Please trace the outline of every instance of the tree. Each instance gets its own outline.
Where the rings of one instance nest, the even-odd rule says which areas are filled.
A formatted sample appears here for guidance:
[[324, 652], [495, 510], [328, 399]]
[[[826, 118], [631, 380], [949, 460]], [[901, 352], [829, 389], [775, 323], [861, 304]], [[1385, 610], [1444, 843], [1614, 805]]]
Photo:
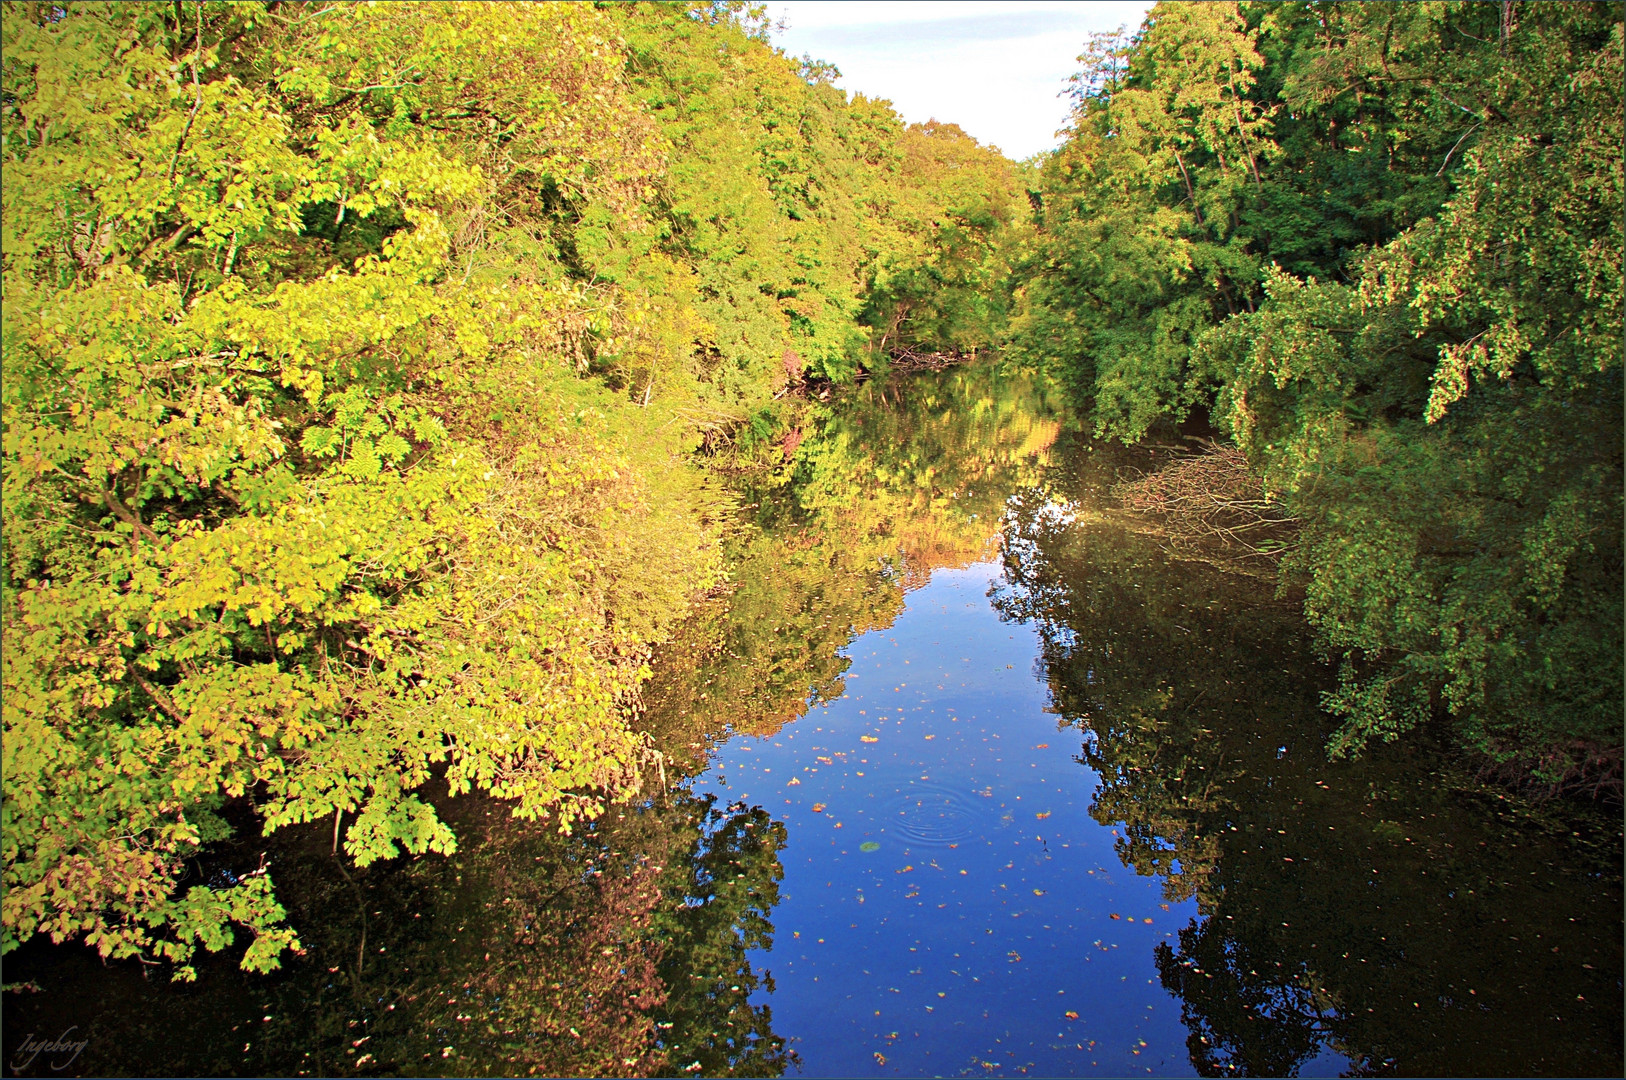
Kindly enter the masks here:
[[1333, 754], [1355, 753], [1371, 738], [1393, 739], [1437, 713], [1452, 716], [1466, 745], [1517, 774], [1553, 785], [1620, 786], [1620, 355], [1621, 324], [1620, 9], [1612, 5], [1251, 5], [1158, 5], [1136, 36], [1096, 39], [1076, 80], [1073, 132], [1042, 173], [1042, 233], [1021, 273], [1014, 342], [1022, 357], [1061, 374], [1103, 432], [1129, 440], [1200, 409], [1236, 442], [1285, 516], [1301, 521], [1297, 547], [1282, 563], [1285, 584], [1305, 583], [1305, 611], [1346, 674], [1325, 704], [1347, 721], [1330, 742]]
[[651, 648], [720, 576], [720, 497], [682, 457], [709, 435], [735, 430], [805, 371], [851, 373], [863, 343], [860, 163], [896, 159], [901, 125], [885, 107], [857, 104], [771, 49], [743, 6], [228, 4], [6, 4], [3, 9], [4, 575], [4, 949], [39, 933], [88, 939], [103, 955], [169, 963], [186, 979], [195, 948], [224, 949], [238, 925], [253, 937], [244, 964], [263, 971], [297, 943], [264, 873], [224, 887], [192, 879], [187, 858], [227, 834], [226, 811], [245, 807], [267, 829], [319, 823], [356, 863], [455, 848], [456, 836], [418, 792], [431, 777], [510, 800], [516, 815], [567, 829], [640, 791], [651, 756], [631, 726]]

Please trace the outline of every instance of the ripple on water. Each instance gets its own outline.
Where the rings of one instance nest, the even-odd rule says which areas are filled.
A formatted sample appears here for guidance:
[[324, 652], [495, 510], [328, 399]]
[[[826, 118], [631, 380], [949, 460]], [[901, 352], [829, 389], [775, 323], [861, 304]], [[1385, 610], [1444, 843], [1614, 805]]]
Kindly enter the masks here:
[[889, 835], [895, 835], [904, 842], [932, 846], [943, 846], [968, 840], [986, 831], [985, 809], [979, 806], [967, 795], [947, 786], [915, 780], [891, 798], [885, 806], [881, 819]]

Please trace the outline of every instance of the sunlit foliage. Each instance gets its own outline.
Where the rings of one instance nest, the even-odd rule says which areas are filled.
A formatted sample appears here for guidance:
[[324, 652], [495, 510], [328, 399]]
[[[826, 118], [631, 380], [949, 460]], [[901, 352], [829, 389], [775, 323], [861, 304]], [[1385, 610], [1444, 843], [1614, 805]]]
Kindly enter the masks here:
[[741, 486], [751, 512], [729, 547], [730, 581], [661, 653], [644, 722], [685, 774], [702, 769], [714, 740], [735, 732], [769, 736], [816, 704], [838, 700], [846, 690], [847, 647], [856, 635], [890, 625], [903, 609], [905, 590], [923, 585], [934, 568], [963, 566], [992, 557], [997, 549], [1004, 496], [1040, 475], [1060, 426], [1059, 403], [1036, 379], [984, 365], [866, 383], [811, 419], [790, 461], [774, 474], [757, 474]]
[[1096, 39], [1077, 78], [1072, 133], [1042, 174], [1042, 233], [1026, 266], [1014, 328], [1022, 355], [1060, 374], [1093, 409], [1098, 430], [1133, 441], [1156, 424], [1204, 411], [1244, 452], [1301, 532], [1283, 571], [1307, 582], [1306, 612], [1344, 675], [1325, 703], [1345, 721], [1329, 742], [1335, 756], [1398, 737], [1437, 713], [1451, 716], [1467, 746], [1547, 785], [1619, 785], [1621, 758], [1621, 471], [1622, 208], [1622, 21], [1618, 4], [1499, 4], [1158, 4], [1137, 34]]
[[[930, 260], [938, 223], [871, 224], [883, 186], [936, 182], [907, 172], [904, 128], [883, 102], [848, 101], [820, 74], [777, 55], [743, 5], [194, 3], [4, 5], [4, 435], [5, 949], [41, 932], [191, 974], [190, 956], [250, 930], [246, 967], [267, 970], [296, 942], [265, 873], [223, 887], [193, 878], [187, 858], [228, 831], [224, 809], [247, 803], [264, 830], [317, 822], [359, 867], [404, 852], [453, 852], [455, 834], [415, 792], [432, 776], [511, 800], [514, 814], [565, 829], [648, 786], [648, 743], [629, 727], [651, 646], [722, 573], [715, 524], [727, 502], [680, 457], [710, 433], [737, 429], [804, 375], [849, 376], [872, 352], [859, 314], [882, 252]], [[910, 204], [970, 206], [954, 185]]]

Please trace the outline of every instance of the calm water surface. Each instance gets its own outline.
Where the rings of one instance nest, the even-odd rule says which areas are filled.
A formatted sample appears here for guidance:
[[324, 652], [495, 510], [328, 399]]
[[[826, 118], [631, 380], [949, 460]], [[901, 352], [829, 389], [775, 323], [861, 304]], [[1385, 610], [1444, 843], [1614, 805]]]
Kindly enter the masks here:
[[788, 828], [774, 948], [753, 954], [752, 962], [774, 971], [775, 1029], [792, 1035], [809, 1075], [921, 1074], [1029, 1070], [1045, 1075], [1191, 1072], [1179, 1008], [1160, 984], [1153, 949], [1198, 913], [1194, 900], [1169, 903], [1159, 881], [1126, 868], [1114, 851], [1123, 831], [1090, 818], [1100, 781], [1080, 760], [1079, 738], [1051, 713], [1036, 630], [1003, 622], [987, 594], [1002, 577], [998, 562], [935, 571], [929, 583], [911, 593], [895, 623], [853, 641], [847, 693], [772, 735], [730, 739], [696, 784], [703, 791], [769, 808]]
[[[244, 977], [224, 955], [187, 987], [98, 962], [87, 948], [32, 944], [7, 959], [5, 1032], [12, 1074], [905, 1075], [1620, 1075], [1622, 1062], [1621, 835], [1617, 813], [1521, 802], [1477, 783], [1426, 739], [1329, 764], [1318, 694], [1330, 684], [1294, 599], [1253, 568], [1173, 560], [1142, 524], [1112, 512], [1109, 484], [1163, 452], [1091, 444], [1034, 385], [978, 369], [865, 386], [809, 427], [785, 469], [744, 478], [732, 580], [660, 655], [643, 723], [668, 756], [668, 790], [568, 837], [508, 820], [500, 803], [437, 798], [461, 839], [460, 854], [347, 870], [318, 831], [242, 837], [197, 866], [200, 879], [251, 869], [266, 851], [307, 952], [273, 977]], [[52, 1037], [72, 1025], [87, 1047], [69, 1067], [14, 1055], [23, 1036]]]

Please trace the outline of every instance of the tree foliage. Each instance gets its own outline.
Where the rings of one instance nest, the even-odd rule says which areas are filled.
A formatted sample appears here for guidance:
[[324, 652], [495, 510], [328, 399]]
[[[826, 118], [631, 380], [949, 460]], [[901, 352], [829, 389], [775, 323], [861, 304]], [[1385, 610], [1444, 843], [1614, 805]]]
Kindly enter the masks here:
[[[431, 777], [510, 800], [515, 814], [567, 828], [640, 790], [651, 758], [630, 725], [651, 646], [721, 573], [716, 520], [726, 502], [684, 458], [710, 432], [737, 428], [803, 375], [850, 376], [870, 350], [859, 315], [884, 254], [898, 273], [930, 257], [937, 224], [877, 218], [883, 188], [941, 183], [941, 191], [900, 195], [912, 205], [966, 205], [954, 183], [904, 170], [906, 132], [884, 102], [849, 101], [820, 73], [777, 54], [742, 5], [194, 3], [8, 3], [3, 7], [4, 304], [4, 948], [42, 933], [191, 972], [189, 957], [249, 930], [248, 968], [266, 970], [298, 942], [264, 873], [226, 887], [195, 880], [186, 859], [227, 832], [225, 809], [247, 804], [264, 830], [319, 822], [359, 867], [400, 853], [453, 852], [455, 834], [415, 792]], [[986, 151], [973, 150], [988, 177], [1008, 176]]]
[[1618, 815], [1608, 807], [1543, 806], [1478, 780], [1444, 739], [1422, 736], [1333, 764], [1320, 751], [1337, 722], [1318, 706], [1317, 688], [1335, 684], [1336, 668], [1315, 663], [1310, 634], [1293, 602], [1246, 576], [1171, 557], [1133, 515], [1111, 505], [1113, 475], [1148, 458], [1147, 449], [1067, 438], [1039, 487], [1014, 495], [1007, 516], [1003, 580], [991, 597], [1002, 617], [1034, 627], [1051, 710], [1082, 734], [1080, 759], [1095, 785], [1088, 812], [1117, 834], [1112, 844], [1125, 867], [1159, 881], [1169, 902], [1195, 901], [1190, 923], [1152, 948], [1162, 985], [1178, 1001], [1192, 1067], [1202, 1076], [1289, 1076], [1328, 1050], [1350, 1060], [1350, 1073], [1516, 1072], [1543, 1046], [1559, 1047], [1549, 1065], [1592, 1055], [1603, 1069], [1619, 1050], [1613, 995], [1620, 945], [1591, 926], [1612, 922], [1619, 905]]
[[1092, 407], [1099, 430], [1131, 440], [1200, 409], [1243, 450], [1301, 532], [1283, 570], [1307, 582], [1306, 612], [1345, 673], [1325, 704], [1345, 720], [1329, 747], [1341, 755], [1448, 713], [1474, 749], [1556, 782], [1588, 763], [1619, 772], [1621, 729], [1621, 463], [1622, 209], [1622, 22], [1619, 4], [1159, 4], [1136, 35], [1096, 39], [1077, 78], [1072, 132], [1042, 174], [1042, 232], [1024, 269], [1014, 330], [1022, 354], [1060, 373]]

